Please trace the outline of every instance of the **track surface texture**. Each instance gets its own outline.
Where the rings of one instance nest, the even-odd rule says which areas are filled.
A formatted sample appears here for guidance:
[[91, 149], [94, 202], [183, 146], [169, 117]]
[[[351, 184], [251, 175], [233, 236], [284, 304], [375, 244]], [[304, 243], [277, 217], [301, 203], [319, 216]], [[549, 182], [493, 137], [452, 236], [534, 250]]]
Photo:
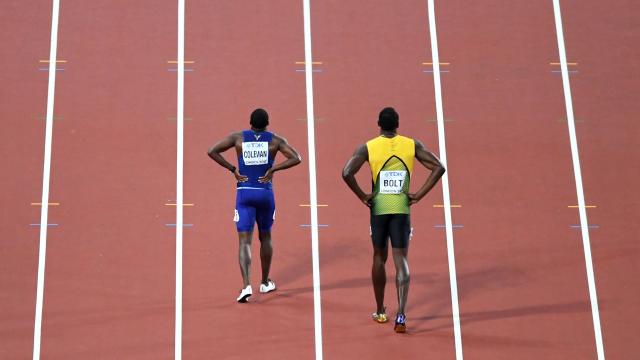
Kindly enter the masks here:
[[[176, 281], [176, 167], [178, 1], [60, 0], [46, 253], [39, 254], [52, 9], [50, 1], [5, 1], [0, 4], [1, 78], [0, 189], [0, 360], [33, 358], [39, 255], [46, 258], [40, 342], [40, 359], [175, 359], [176, 287], [182, 285], [182, 359], [315, 359], [314, 286], [321, 287], [322, 353], [325, 359], [457, 359], [441, 184], [412, 209], [413, 236], [410, 245], [411, 286], [407, 308], [408, 334], [394, 334], [393, 323], [375, 324], [369, 316], [376, 309], [370, 277], [372, 256], [368, 211], [341, 181], [340, 170], [357, 146], [378, 135], [377, 114], [385, 106], [394, 106], [400, 114], [400, 133], [420, 140], [437, 155], [439, 146], [427, 0], [310, 1], [313, 97], [306, 96], [303, 1], [276, 0], [265, 2], [186, 0], [184, 96], [184, 210], [182, 280]], [[442, 95], [463, 353], [467, 359], [597, 359], [594, 330], [556, 30], [553, 1], [436, 1], [435, 7]], [[640, 198], [636, 184], [640, 176], [639, 117], [640, 67], [640, 5], [633, 1], [561, 0], [562, 20], [604, 349], [607, 359], [634, 359], [640, 324], [639, 258]], [[302, 155], [303, 165], [274, 174], [277, 212], [273, 233], [274, 255], [271, 277], [279, 284], [276, 293], [259, 294], [260, 269], [259, 242], [254, 234], [252, 276], [254, 295], [246, 305], [234, 302], [242, 284], [237, 261], [238, 242], [234, 224], [235, 178], [208, 158], [206, 151], [216, 140], [249, 126], [249, 113], [258, 106], [269, 110], [271, 130], [285, 137]], [[313, 282], [308, 158], [315, 151], [318, 205], [320, 283]], [[392, 259], [389, 255], [385, 303], [392, 321], [397, 307]], [[417, 163], [411, 186], [416, 190], [429, 174]], [[369, 167], [364, 166], [357, 178], [364, 189], [370, 189]], [[308, 149], [307, 129], [315, 128], [315, 149]], [[314, 101], [314, 122], [307, 121], [307, 101]]]

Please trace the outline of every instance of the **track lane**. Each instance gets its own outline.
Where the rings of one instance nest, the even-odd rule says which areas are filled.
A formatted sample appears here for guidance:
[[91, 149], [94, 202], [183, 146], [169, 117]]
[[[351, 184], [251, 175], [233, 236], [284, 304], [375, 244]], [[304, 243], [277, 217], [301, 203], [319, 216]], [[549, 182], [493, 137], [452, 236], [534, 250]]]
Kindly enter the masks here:
[[[231, 174], [217, 165], [207, 156], [206, 151], [214, 142], [230, 133], [249, 127], [249, 114], [257, 107], [264, 107], [270, 114], [270, 130], [282, 135], [301, 152], [304, 162], [307, 158], [305, 120], [305, 111], [304, 74], [297, 72], [295, 62], [304, 60], [302, 4], [282, 0], [249, 5], [241, 2], [214, 3], [206, 1], [192, 1], [187, 4], [186, 35], [186, 60], [193, 61], [194, 72], [185, 74], [185, 116], [192, 119], [185, 122], [185, 202], [195, 203], [194, 208], [185, 208], [185, 222], [194, 223], [194, 227], [185, 231], [184, 281], [184, 358], [210, 358], [241, 359], [256, 357], [267, 359], [297, 358], [314, 359], [313, 307], [309, 229], [298, 225], [309, 224], [309, 209], [298, 205], [309, 203], [307, 165], [303, 163], [297, 167], [274, 175], [277, 213], [273, 233], [274, 256], [272, 266], [272, 277], [278, 285], [278, 291], [268, 295], [259, 294], [260, 269], [259, 242], [254, 234], [251, 274], [254, 295], [247, 305], [234, 302], [242, 283], [237, 262], [238, 241], [232, 216], [235, 203], [235, 180]], [[232, 163], [236, 163], [233, 151], [224, 154]]]
[[640, 41], [637, 19], [640, 14], [640, 6], [633, 1], [596, 2], [561, 1], [567, 54], [578, 66], [571, 67], [579, 72], [570, 77], [574, 106], [577, 120], [576, 127], [583, 173], [585, 196], [588, 204], [598, 206], [587, 210], [589, 223], [600, 227], [590, 230], [597, 288], [600, 306], [605, 355], [612, 359], [633, 358], [636, 353], [633, 345], [640, 321], [640, 289], [634, 276], [640, 269], [637, 261], [640, 251], [635, 234], [640, 234], [640, 226], [636, 220], [640, 211], [640, 203], [636, 186], [640, 171], [637, 165], [640, 161], [637, 139], [640, 134], [636, 119], [640, 109], [636, 99], [640, 84], [638, 77], [640, 70], [636, 60], [640, 55], [636, 44]]
[[[442, 74], [446, 122], [453, 203], [465, 204], [453, 210], [454, 222], [466, 226], [454, 232], [459, 258], [465, 354], [490, 358], [592, 358], [592, 339], [579, 232], [562, 233], [566, 224], [578, 224], [577, 211], [565, 207], [575, 202], [563, 114], [560, 76], [549, 75], [554, 43], [551, 6], [519, 3], [501, 8], [493, 1], [482, 8], [453, 2], [437, 6], [442, 61], [452, 61], [451, 73]], [[61, 57], [71, 58], [77, 74], [59, 74], [63, 120], [54, 124], [54, 166], [51, 198], [64, 206], [50, 209], [51, 217], [67, 227], [52, 230], [45, 300], [45, 355], [73, 358], [170, 358], [172, 335], [173, 230], [155, 228], [174, 219], [173, 208], [162, 205], [173, 200], [174, 162], [174, 95], [158, 89], [175, 89], [173, 72], [164, 78], [166, 62], [175, 52], [172, 36], [174, 6], [137, 7], [126, 20], [153, 15], [153, 39], [136, 50], [131, 42], [146, 38], [141, 24], [129, 32], [106, 28], [102, 21], [116, 23], [115, 5], [72, 3], [63, 2]], [[304, 153], [304, 97], [304, 76], [280, 67], [291, 57], [303, 58], [301, 32], [288, 31], [301, 26], [301, 11], [287, 4], [248, 10], [243, 6], [188, 3], [187, 37], [198, 75], [187, 73], [187, 136], [185, 200], [197, 206], [185, 209], [185, 222], [196, 226], [185, 230], [185, 266], [185, 356], [225, 355], [230, 358], [246, 358], [247, 353], [276, 358], [287, 345], [287, 357], [312, 358], [313, 338], [310, 269], [308, 230], [295, 227], [308, 220], [307, 209], [296, 206], [309, 197], [305, 189], [291, 197], [278, 196], [274, 273], [281, 291], [272, 298], [256, 298], [257, 306], [239, 314], [232, 303], [238, 285], [235, 233], [224, 209], [233, 208], [233, 194], [214, 187], [232, 188], [234, 183], [203, 154], [213, 140], [245, 125], [248, 112], [259, 103], [270, 110], [275, 125]], [[326, 356], [348, 354], [385, 355], [363, 336], [390, 346], [406, 346], [386, 331], [352, 333], [346, 323], [370, 326], [364, 304], [373, 303], [368, 276], [368, 237], [355, 240], [344, 232], [366, 234], [366, 218], [355, 220], [350, 228], [344, 226], [346, 216], [364, 211], [338, 179], [340, 166], [358, 142], [374, 136], [376, 104], [393, 100], [401, 115], [401, 131], [420, 137], [435, 151], [435, 123], [421, 123], [424, 113], [433, 113], [431, 79], [414, 83], [408, 59], [429, 60], [427, 28], [416, 18], [426, 14], [423, 3], [386, 10], [404, 19], [393, 31], [375, 30], [384, 8], [359, 10], [349, 5], [332, 2], [313, 5], [314, 55], [324, 63], [316, 78], [320, 202], [331, 206], [320, 209], [321, 237]], [[592, 234], [607, 356], [630, 357], [638, 306], [631, 276], [637, 268], [634, 215], [640, 212], [632, 194], [610, 188], [632, 189], [638, 169], [620, 162], [636, 163], [633, 89], [634, 59], [633, 4], [622, 1], [611, 6], [567, 1], [563, 12], [568, 53], [582, 65], [572, 80], [587, 201], [599, 206], [589, 210], [590, 223], [600, 225]], [[7, 63], [5, 95], [2, 117], [10, 122], [0, 149], [8, 172], [1, 178], [5, 203], [19, 203], [3, 217], [1, 289], [0, 311], [3, 327], [0, 356], [30, 354], [38, 231], [18, 225], [38, 217], [39, 208], [28, 206], [41, 192], [41, 150], [43, 127], [31, 112], [46, 101], [46, 72], [26, 74], [36, 67], [24, 59], [46, 56], [50, 13], [13, 7], [2, 13], [9, 43], [19, 36], [32, 36], [27, 45], [6, 46], [23, 53]], [[412, 245], [413, 281], [409, 304], [413, 334], [423, 343], [427, 335], [431, 354], [452, 358], [449, 294], [443, 231], [425, 227], [441, 215], [439, 186], [413, 214], [425, 220]], [[277, 177], [278, 188], [307, 189], [303, 167]], [[272, 27], [253, 42], [255, 28], [236, 21], [272, 19]], [[369, 58], [397, 39], [396, 58]], [[527, 167], [540, 161], [550, 170], [541, 176]], [[504, 152], [521, 163], [481, 162], [485, 158], [505, 159]], [[383, 93], [372, 79], [388, 83], [398, 94]], [[106, 46], [86, 52], [95, 38], [107, 39]], [[253, 278], [259, 273], [258, 249], [254, 246]], [[513, 51], [496, 60], [488, 48]], [[257, 340], [257, 329], [271, 329], [273, 336]], [[406, 47], [424, 46], [425, 53], [407, 55]], [[394, 303], [393, 278], [389, 278], [387, 298]], [[410, 34], [416, 28], [425, 28], [420, 42]], [[424, 102], [405, 96], [407, 91], [424, 95]], [[601, 54], [614, 50], [615, 66]], [[154, 250], [147, 246], [151, 238], [163, 240]], [[544, 146], [553, 149], [542, 154], [527, 150]], [[538, 224], [523, 220], [527, 214], [537, 214]], [[134, 339], [123, 327], [131, 327], [142, 336]], [[499, 19], [489, 26], [484, 19], [493, 14]], [[523, 177], [526, 185], [537, 193], [521, 192]], [[126, 51], [110, 39], [122, 37]], [[499, 97], [478, 96], [478, 88]], [[230, 245], [221, 254], [216, 241]], [[266, 60], [251, 57], [258, 48]], [[488, 170], [499, 176], [488, 178], [480, 176]], [[150, 150], [139, 144], [162, 143]], [[236, 332], [238, 322], [251, 328]], [[415, 355], [416, 348], [409, 346], [405, 355]], [[12, 243], [11, 236], [30, 241]], [[121, 119], [141, 119], [134, 125]], [[241, 337], [249, 331], [251, 344]], [[419, 246], [422, 236], [431, 243]], [[337, 19], [349, 25], [334, 26]], [[145, 59], [141, 64], [126, 58]], [[24, 98], [35, 99], [25, 107]]]
[[[314, 78], [316, 116], [322, 119], [317, 126], [318, 177], [319, 201], [330, 206], [319, 210], [320, 223], [330, 225], [320, 230], [320, 251], [323, 297], [323, 332], [326, 358], [362, 358], [379, 359], [395, 356], [410, 358], [427, 356], [440, 359], [454, 359], [454, 350], [446, 247], [444, 230], [433, 226], [444, 223], [442, 209], [432, 205], [442, 204], [441, 189], [439, 185], [419, 204], [412, 209], [413, 238], [409, 257], [412, 280], [407, 309], [409, 331], [407, 335], [394, 334], [393, 326], [397, 304], [395, 292], [395, 272], [390, 255], [387, 266], [386, 306], [391, 323], [383, 325], [375, 324], [370, 318], [375, 306], [370, 276], [372, 250], [368, 230], [369, 214], [340, 179], [341, 168], [357, 146], [378, 135], [377, 116], [383, 106], [395, 106], [400, 115], [400, 133], [421, 139], [428, 148], [437, 153], [437, 132], [435, 120], [433, 81], [420, 64], [431, 60], [428, 30], [426, 0], [397, 3], [373, 1], [366, 4], [335, 1], [312, 3], [312, 32], [315, 60], [323, 62]], [[416, 189], [426, 178], [426, 172], [416, 163], [413, 184]], [[371, 182], [366, 165], [358, 177], [361, 186], [368, 191]]]
[[[0, 201], [3, 205], [0, 216], [0, 323], [0, 358], [28, 358], [32, 352], [39, 232], [39, 226], [28, 226], [40, 223], [40, 207], [30, 204], [40, 202], [42, 191], [42, 172], [48, 72], [37, 70], [49, 65], [38, 61], [48, 59], [51, 22], [51, 6], [34, 7], [28, 2], [5, 2], [0, 5], [0, 40], [3, 46], [0, 52], [3, 59], [3, 67], [0, 73], [0, 79], [3, 85], [0, 89], [0, 98], [4, 99], [0, 111], [3, 127], [0, 137], [0, 166], [2, 170], [0, 177]], [[56, 222], [58, 209], [50, 209], [50, 222]]]
[[575, 204], [575, 191], [566, 124], [559, 120], [565, 116], [561, 79], [549, 63], [559, 61], [551, 2], [509, 2], [491, 1], [479, 3], [451, 1], [436, 7], [441, 60], [452, 62], [451, 73], [443, 75], [443, 91], [445, 114], [456, 120], [449, 125], [447, 136], [449, 167], [461, 170], [451, 172], [452, 194], [463, 206], [456, 219], [466, 227], [458, 233], [457, 242], [462, 332], [465, 356], [472, 358], [511, 359], [540, 359], [593, 358], [595, 351], [580, 231], [569, 227], [578, 223], [577, 213], [566, 207]]
[[174, 259], [174, 231], [163, 224], [173, 222], [174, 210], [163, 205], [175, 195], [175, 127], [166, 117], [175, 114], [175, 73], [168, 72], [166, 61], [175, 56], [175, 7], [151, 1], [131, 2], [96, 1], [90, 2], [68, 0], [60, 5], [59, 58], [68, 60], [66, 72], [57, 78], [56, 109], [65, 116], [54, 132], [51, 188], [51, 197], [66, 205], [59, 215], [59, 231], [49, 233], [43, 317], [42, 358], [147, 359], [168, 359], [173, 353]]

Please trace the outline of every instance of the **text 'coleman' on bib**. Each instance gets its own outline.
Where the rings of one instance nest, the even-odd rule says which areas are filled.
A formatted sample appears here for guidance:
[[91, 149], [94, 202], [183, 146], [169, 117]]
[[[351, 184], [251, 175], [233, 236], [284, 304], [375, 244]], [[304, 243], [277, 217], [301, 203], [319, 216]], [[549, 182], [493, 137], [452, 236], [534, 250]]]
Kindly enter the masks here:
[[262, 165], [267, 164], [269, 159], [269, 155], [268, 142], [242, 142], [242, 154], [245, 165]]

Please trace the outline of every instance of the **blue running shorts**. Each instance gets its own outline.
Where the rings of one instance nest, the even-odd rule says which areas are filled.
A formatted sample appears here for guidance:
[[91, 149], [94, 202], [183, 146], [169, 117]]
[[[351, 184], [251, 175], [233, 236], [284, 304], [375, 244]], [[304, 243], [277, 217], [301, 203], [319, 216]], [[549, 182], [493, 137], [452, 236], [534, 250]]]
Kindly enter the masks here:
[[275, 219], [275, 203], [273, 189], [249, 188], [243, 188], [241, 187], [237, 189], [236, 204], [234, 219], [238, 232], [252, 232], [256, 222], [260, 232], [270, 232]]

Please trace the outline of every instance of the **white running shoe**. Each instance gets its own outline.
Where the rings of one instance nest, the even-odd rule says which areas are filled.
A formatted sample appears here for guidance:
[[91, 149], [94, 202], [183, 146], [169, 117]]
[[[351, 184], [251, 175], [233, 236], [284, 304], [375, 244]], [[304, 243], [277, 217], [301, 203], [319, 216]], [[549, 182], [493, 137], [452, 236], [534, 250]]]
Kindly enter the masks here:
[[250, 284], [243, 289], [241, 290], [240, 294], [237, 298], [237, 302], [241, 303], [245, 303], [249, 300], [248, 299], [252, 294], [252, 288]]
[[260, 292], [263, 293], [267, 293], [276, 290], [276, 286], [275, 282], [270, 279], [268, 279], [267, 284], [261, 284], [260, 287]]

